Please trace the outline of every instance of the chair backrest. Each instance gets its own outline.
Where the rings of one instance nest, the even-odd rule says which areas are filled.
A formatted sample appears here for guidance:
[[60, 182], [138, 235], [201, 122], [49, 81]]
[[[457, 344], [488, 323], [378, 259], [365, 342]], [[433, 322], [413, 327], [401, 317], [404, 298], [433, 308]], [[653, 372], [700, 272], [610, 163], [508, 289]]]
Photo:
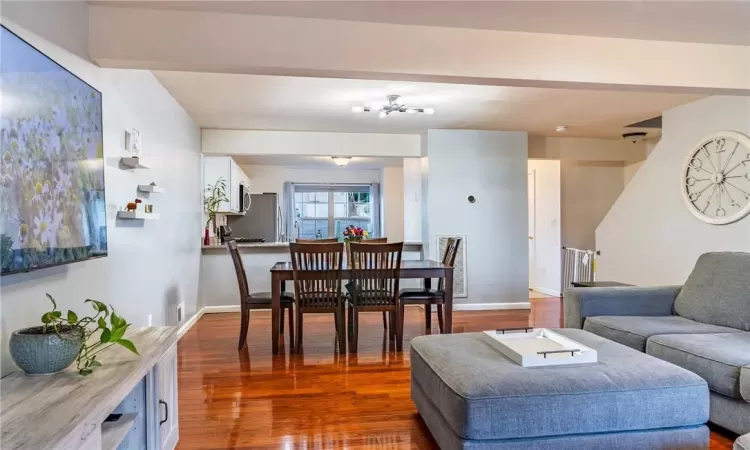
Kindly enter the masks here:
[[359, 243], [366, 244], [380, 244], [389, 242], [387, 237], [381, 237], [379, 238], [374, 238], [363, 240]]
[[303, 239], [297, 238], [295, 243], [302, 244], [307, 244], [328, 243], [334, 243], [338, 242], [338, 238], [334, 238], [314, 239]]
[[290, 253], [293, 270], [295, 297], [298, 307], [307, 308], [328, 308], [337, 307], [342, 300], [341, 291], [343, 251], [344, 243], [331, 242], [333, 243], [306, 243], [302, 244], [290, 243]]
[[[460, 246], [461, 240], [460, 238], [448, 238], [446, 241], [446, 245], [442, 261], [443, 264], [452, 267], [454, 266], [456, 257]], [[440, 278], [438, 282], [438, 292], [442, 292], [444, 289], [444, 279]]]
[[246, 274], [243, 263], [238, 250], [237, 243], [233, 240], [226, 241], [226, 246], [232, 258], [236, 274], [240, 292], [241, 304], [244, 309], [245, 302], [244, 300], [249, 297], [249, 289]]
[[354, 302], [359, 306], [396, 306], [398, 299], [399, 289], [400, 269], [403, 247], [403, 243], [366, 243], [350, 243], [352, 262], [352, 281], [354, 288], [352, 294]]

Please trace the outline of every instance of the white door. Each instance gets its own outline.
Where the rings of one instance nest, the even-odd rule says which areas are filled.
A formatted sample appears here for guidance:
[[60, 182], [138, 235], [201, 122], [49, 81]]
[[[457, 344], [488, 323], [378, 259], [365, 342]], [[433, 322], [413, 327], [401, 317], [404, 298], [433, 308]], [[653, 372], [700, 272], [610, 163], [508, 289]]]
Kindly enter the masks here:
[[529, 267], [529, 288], [535, 287], [536, 257], [536, 185], [536, 171], [533, 170], [528, 173], [528, 209], [529, 219], [528, 223]]
[[158, 407], [160, 447], [161, 450], [173, 450], [176, 446], [179, 437], [178, 418], [177, 370], [177, 361], [176, 344], [165, 355], [162, 360], [158, 363], [158, 395], [159, 401]]

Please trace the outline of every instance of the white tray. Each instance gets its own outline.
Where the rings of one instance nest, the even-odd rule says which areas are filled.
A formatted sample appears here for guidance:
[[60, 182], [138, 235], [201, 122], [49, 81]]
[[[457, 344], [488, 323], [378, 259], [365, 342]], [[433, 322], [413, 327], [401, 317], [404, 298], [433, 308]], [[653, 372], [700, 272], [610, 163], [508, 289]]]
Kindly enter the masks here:
[[481, 335], [482, 339], [512, 361], [524, 367], [536, 367], [596, 363], [598, 359], [597, 351], [547, 329], [533, 329], [529, 329], [517, 331], [506, 330], [486, 331]]

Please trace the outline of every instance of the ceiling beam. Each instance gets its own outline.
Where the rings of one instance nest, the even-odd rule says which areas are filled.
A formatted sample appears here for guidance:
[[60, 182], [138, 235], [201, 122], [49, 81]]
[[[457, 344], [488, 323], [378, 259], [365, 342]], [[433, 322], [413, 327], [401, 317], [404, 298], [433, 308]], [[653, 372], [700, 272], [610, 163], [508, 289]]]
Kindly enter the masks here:
[[90, 58], [105, 67], [367, 79], [428, 81], [456, 83], [598, 89], [665, 91], [711, 94], [750, 94], [750, 47], [532, 33], [341, 21], [335, 20], [261, 16], [191, 11], [174, 11], [92, 6], [90, 10]]

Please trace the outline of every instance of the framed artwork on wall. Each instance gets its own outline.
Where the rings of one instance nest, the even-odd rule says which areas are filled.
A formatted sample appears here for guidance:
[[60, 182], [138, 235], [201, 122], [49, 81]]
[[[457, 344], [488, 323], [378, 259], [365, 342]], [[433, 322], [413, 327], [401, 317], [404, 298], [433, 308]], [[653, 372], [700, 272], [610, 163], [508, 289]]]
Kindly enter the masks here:
[[467, 268], [466, 265], [466, 235], [437, 235], [437, 241], [438, 257], [441, 258], [445, 251], [448, 238], [454, 238], [461, 239], [454, 266], [454, 271], [453, 294], [454, 298], [468, 298]]

